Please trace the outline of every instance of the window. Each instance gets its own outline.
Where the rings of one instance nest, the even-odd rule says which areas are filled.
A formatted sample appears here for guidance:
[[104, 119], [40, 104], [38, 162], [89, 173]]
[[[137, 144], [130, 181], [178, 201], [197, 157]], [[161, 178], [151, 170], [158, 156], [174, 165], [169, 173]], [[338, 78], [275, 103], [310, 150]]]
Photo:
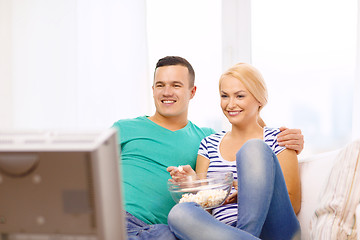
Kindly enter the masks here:
[[352, 123], [352, 117], [353, 89], [355, 76], [357, 20], [357, 1], [353, 0], [340, 1], [312, 0], [293, 1], [279, 0], [270, 1], [262, 0], [252, 0], [252, 62], [263, 74], [269, 90], [269, 105], [264, 108], [263, 116], [267, 124], [276, 126], [285, 125], [289, 127], [301, 128], [305, 137], [306, 149], [312, 152], [323, 151], [337, 148], [345, 144], [351, 139]]
[[[227, 1], [213, 0], [183, 1], [147, 0], [147, 21], [150, 70], [149, 76], [151, 83], [153, 79], [153, 70], [158, 59], [166, 55], [179, 55], [188, 59], [194, 67], [196, 75], [197, 94], [190, 106], [189, 119], [201, 126], [209, 126], [217, 130], [228, 129], [229, 125], [220, 110], [217, 83], [222, 72], [231, 65], [241, 61], [249, 61], [263, 73], [269, 92], [269, 103], [262, 112], [262, 116], [268, 126], [276, 127], [285, 126], [292, 128], [300, 128], [303, 132], [306, 144], [304, 152], [312, 153], [326, 151], [341, 147], [351, 140], [353, 128], [353, 103], [357, 46], [357, 0], [340, 1], [312, 0], [293, 1], [279, 0], [270, 1], [262, 0], [239, 0]], [[151, 100], [152, 113], [154, 108]]]

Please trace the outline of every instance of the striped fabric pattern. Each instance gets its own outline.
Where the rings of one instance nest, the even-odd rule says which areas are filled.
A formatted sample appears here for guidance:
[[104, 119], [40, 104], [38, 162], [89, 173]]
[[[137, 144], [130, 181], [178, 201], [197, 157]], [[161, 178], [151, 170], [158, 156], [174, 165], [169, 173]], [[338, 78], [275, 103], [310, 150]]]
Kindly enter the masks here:
[[357, 235], [355, 213], [357, 205], [360, 203], [360, 139], [346, 146], [344, 149], [339, 152], [335, 163], [331, 171], [327, 182], [322, 192], [319, 205], [316, 210], [310, 222], [310, 233], [311, 239], [330, 239], [328, 240], [356, 239]]
[[[222, 139], [227, 133], [223, 131], [218, 133], [213, 134], [207, 137], [202, 140], [199, 147], [198, 154], [210, 160], [209, 168], [208, 169], [208, 173], [219, 172], [232, 172], [235, 180], [237, 180], [236, 162], [228, 161], [222, 158], [219, 147]], [[237, 220], [237, 204], [229, 204], [213, 209], [212, 214], [216, 218], [220, 221], [225, 223], [231, 225], [235, 224]], [[274, 128], [264, 127], [264, 131], [263, 138], [266, 144], [277, 154], [284, 150], [285, 148], [278, 145], [277, 140], [277, 136], [280, 132], [279, 128]], [[235, 190], [234, 188], [231, 191], [232, 194]]]

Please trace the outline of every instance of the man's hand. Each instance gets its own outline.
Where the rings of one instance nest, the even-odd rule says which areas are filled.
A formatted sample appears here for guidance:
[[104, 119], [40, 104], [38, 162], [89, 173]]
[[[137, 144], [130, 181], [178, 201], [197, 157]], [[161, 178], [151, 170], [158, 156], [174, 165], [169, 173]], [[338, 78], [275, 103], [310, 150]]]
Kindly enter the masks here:
[[300, 129], [289, 129], [285, 127], [280, 127], [280, 132], [277, 137], [277, 140], [280, 146], [284, 146], [289, 149], [294, 150], [295, 150], [297, 154], [300, 154], [304, 147], [304, 137], [302, 134]]
[[194, 175], [196, 174], [194, 170], [192, 169], [190, 165], [184, 165], [178, 167], [172, 166], [168, 167], [167, 170], [170, 174], [172, 178], [172, 179], [169, 180], [173, 182], [179, 181], [183, 181], [186, 180], [188, 176]]

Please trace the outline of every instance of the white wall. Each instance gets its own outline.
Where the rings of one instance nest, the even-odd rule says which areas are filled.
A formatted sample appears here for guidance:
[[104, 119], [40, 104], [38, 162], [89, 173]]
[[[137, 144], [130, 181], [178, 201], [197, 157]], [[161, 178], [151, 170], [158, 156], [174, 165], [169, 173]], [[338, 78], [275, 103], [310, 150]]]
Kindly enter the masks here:
[[12, 126], [13, 114], [12, 87], [11, 76], [11, 20], [11, 14], [9, 10], [11, 5], [11, 0], [1, 0], [0, 3], [0, 127], [6, 128]]
[[1, 63], [5, 62], [5, 68], [0, 71], [1, 87], [1, 128], [99, 128], [108, 127], [119, 118], [131, 117], [143, 114], [147, 111], [146, 105], [138, 99], [149, 94], [145, 87], [147, 83], [147, 60], [145, 1], [111, 0], [98, 1], [94, 0], [35, 0], [29, 1], [15, 0], [11, 1], [1, 0], [1, 13], [0, 33], [6, 36], [1, 45], [1, 51], [5, 50], [5, 54], [1, 58]]

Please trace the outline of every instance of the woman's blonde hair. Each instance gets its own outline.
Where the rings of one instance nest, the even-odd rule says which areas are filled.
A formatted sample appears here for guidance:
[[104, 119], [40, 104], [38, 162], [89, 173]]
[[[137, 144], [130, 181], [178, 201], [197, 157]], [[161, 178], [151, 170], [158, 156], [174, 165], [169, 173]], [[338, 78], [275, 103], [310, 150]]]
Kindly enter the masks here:
[[[247, 89], [261, 105], [259, 108], [259, 114], [263, 107], [267, 104], [268, 98], [268, 93], [266, 85], [262, 76], [260, 72], [256, 68], [249, 64], [245, 63], [238, 63], [233, 66], [223, 73], [220, 78], [219, 83], [219, 91], [220, 89], [222, 80], [226, 77], [230, 76], [235, 78], [239, 80]], [[266, 125], [259, 115], [258, 122], [262, 127]]]

